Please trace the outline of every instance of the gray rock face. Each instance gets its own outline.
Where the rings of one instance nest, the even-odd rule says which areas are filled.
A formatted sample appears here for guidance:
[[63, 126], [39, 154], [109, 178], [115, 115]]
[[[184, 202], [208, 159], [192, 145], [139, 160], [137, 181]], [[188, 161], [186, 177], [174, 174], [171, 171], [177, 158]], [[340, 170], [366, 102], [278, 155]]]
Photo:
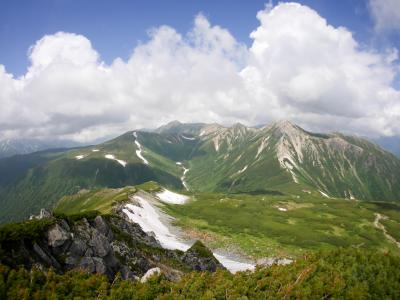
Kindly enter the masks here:
[[[55, 220], [55, 224], [46, 229], [42, 234], [41, 238], [33, 241], [21, 240], [18, 245], [8, 248], [6, 256], [10, 258], [7, 262], [0, 261], [13, 267], [23, 265], [28, 269], [34, 266], [42, 268], [53, 267], [58, 273], [73, 269], [80, 269], [88, 272], [106, 274], [111, 281], [118, 272], [123, 279], [137, 280], [141, 278], [149, 278], [151, 274], [163, 272], [166, 277], [176, 281], [183, 274], [180, 270], [185, 269], [214, 271], [221, 266], [214, 257], [203, 257], [193, 249], [189, 249], [186, 253], [161, 248], [159, 242], [153, 237], [145, 233], [138, 224], [132, 223], [125, 219], [117, 216], [107, 217], [98, 216], [91, 221], [84, 218], [74, 222], [61, 219]], [[0, 245], [2, 250], [7, 248]]]
[[213, 256], [212, 252], [205, 247], [199, 240], [193, 246], [184, 253], [182, 257], [182, 261], [189, 266], [194, 270], [199, 271], [209, 271], [214, 272], [218, 269], [225, 269], [225, 267]]
[[107, 223], [105, 222], [103, 217], [99, 216], [97, 216], [94, 220], [94, 225], [98, 231], [106, 237], [107, 237], [108, 241], [112, 241], [114, 237], [112, 231], [109, 227]]
[[52, 247], [58, 247], [63, 245], [71, 236], [71, 234], [57, 223], [48, 231], [48, 245]]

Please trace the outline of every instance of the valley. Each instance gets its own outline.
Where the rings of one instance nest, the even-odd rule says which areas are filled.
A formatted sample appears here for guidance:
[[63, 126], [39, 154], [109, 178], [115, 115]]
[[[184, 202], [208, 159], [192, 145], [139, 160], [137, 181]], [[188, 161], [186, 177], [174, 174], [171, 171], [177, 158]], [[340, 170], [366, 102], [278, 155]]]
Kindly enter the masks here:
[[216, 124], [188, 124], [173, 122], [152, 131], [132, 131], [99, 145], [67, 150], [49, 150], [0, 160], [0, 201], [4, 209], [0, 213], [0, 223], [26, 218], [44, 208], [52, 208], [62, 196], [74, 194], [83, 189], [118, 188], [154, 181], [168, 188], [196, 193], [229, 193], [280, 195], [306, 197], [304, 190], [328, 199], [333, 198], [368, 201], [398, 201], [400, 197], [400, 160], [367, 140], [337, 133], [329, 134], [310, 133], [287, 121], [283, 121], [259, 128], [247, 127], [241, 124], [226, 127]]

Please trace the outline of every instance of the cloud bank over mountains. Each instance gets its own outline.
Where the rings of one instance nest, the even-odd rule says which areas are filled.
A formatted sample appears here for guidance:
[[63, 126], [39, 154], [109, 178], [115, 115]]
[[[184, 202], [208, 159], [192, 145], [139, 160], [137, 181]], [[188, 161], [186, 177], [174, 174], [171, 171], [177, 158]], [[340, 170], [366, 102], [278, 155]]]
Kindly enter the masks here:
[[149, 30], [149, 40], [136, 46], [127, 62], [117, 57], [111, 65], [106, 65], [86, 37], [72, 33], [60, 32], [43, 37], [29, 49], [30, 66], [24, 76], [16, 79], [0, 64], [0, 137], [28, 136], [33, 137], [59, 137], [87, 141], [103, 136], [141, 127], [153, 127], [174, 119], [189, 122], [199, 121], [225, 123], [242, 122], [248, 125], [262, 124], [281, 119], [289, 119], [310, 130], [324, 131], [337, 130], [370, 136], [389, 135], [400, 135], [400, 91], [393, 88], [393, 82], [399, 71], [397, 63], [398, 53], [396, 49], [388, 49], [383, 53], [360, 46], [347, 28], [336, 28], [330, 25], [312, 9], [295, 3], [284, 3], [258, 12], [259, 27], [251, 33], [252, 44], [249, 48], [235, 39], [228, 30], [212, 24], [202, 15], [198, 15], [191, 30], [183, 35], [167, 25]]

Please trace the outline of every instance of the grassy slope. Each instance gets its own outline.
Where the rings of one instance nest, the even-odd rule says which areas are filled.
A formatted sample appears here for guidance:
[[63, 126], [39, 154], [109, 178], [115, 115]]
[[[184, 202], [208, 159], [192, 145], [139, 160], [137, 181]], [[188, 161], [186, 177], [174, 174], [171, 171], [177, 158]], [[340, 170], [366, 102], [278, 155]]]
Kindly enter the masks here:
[[66, 196], [61, 199], [54, 210], [55, 213], [61, 214], [72, 215], [82, 213], [88, 211], [97, 211], [103, 214], [108, 214], [112, 212], [112, 208], [113, 204], [124, 201], [128, 201], [130, 195], [135, 193], [136, 189], [133, 187], [124, 187], [126, 188], [114, 189], [104, 189], [89, 191], [83, 191], [75, 195], [70, 196]]
[[[184, 205], [162, 205], [166, 211], [177, 219], [177, 225], [182, 226], [191, 235], [202, 240], [212, 248], [222, 247], [233, 251], [237, 250], [255, 258], [269, 256], [296, 256], [308, 250], [331, 249], [338, 247], [356, 247], [385, 250], [389, 250], [400, 253], [393, 243], [387, 240], [380, 229], [374, 228], [375, 213], [381, 213], [390, 219], [380, 221], [391, 235], [400, 241], [400, 206], [394, 204], [351, 201], [342, 199], [333, 199], [323, 198], [316, 192], [307, 193], [303, 192], [299, 198], [295, 195], [272, 195], [268, 193], [259, 195], [212, 193], [195, 193], [190, 202]], [[115, 202], [128, 200], [128, 196], [132, 194], [138, 189], [142, 189], [152, 192], [159, 190], [160, 186], [156, 183], [150, 182], [134, 187], [129, 187], [121, 189], [109, 189], [89, 191], [72, 196], [64, 197], [56, 207], [55, 212], [71, 215], [93, 210], [99, 211], [103, 213], [110, 213], [112, 206]], [[280, 212], [279, 207], [288, 210]]]
[[141, 184], [134, 187], [130, 186], [122, 188], [112, 189], [106, 189], [84, 190], [74, 195], [66, 196], [60, 199], [53, 211], [58, 214], [75, 215], [90, 211], [97, 211], [102, 214], [108, 214], [112, 213], [113, 205], [119, 203], [128, 201], [130, 196], [134, 194], [138, 189], [150, 192], [154, 192], [160, 190], [160, 185], [154, 182], [148, 182]]
[[[206, 238], [211, 247], [226, 247], [230, 245], [238, 245], [242, 251], [253, 257], [263, 257], [271, 255], [296, 256], [307, 250], [330, 249], [337, 247], [362, 247], [393, 251], [400, 253], [399, 249], [384, 237], [383, 232], [373, 226], [376, 211], [386, 215], [391, 219], [386, 221], [388, 233], [398, 238], [396, 231], [400, 230], [400, 206], [394, 205], [387, 206], [382, 203], [359, 202], [340, 199], [333, 199], [323, 198], [315, 193], [303, 193], [299, 199], [295, 196], [202, 193], [196, 193], [193, 201], [183, 206], [168, 206], [168, 212], [178, 219], [177, 224], [185, 228], [192, 234]], [[281, 212], [278, 207], [288, 209]]]

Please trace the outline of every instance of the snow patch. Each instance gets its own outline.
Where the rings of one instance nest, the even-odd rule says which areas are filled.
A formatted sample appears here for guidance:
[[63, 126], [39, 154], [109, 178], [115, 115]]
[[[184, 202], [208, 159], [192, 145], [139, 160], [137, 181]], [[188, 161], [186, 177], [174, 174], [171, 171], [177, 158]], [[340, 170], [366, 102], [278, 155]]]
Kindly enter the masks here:
[[[131, 204], [127, 204], [123, 210], [123, 211], [131, 221], [139, 224], [143, 231], [148, 232], [152, 232], [160, 243], [162, 247], [173, 250], [178, 249], [182, 251], [186, 251], [192, 246], [178, 238], [177, 235], [171, 232], [166, 224], [164, 224], [160, 216], [160, 213], [157, 208], [153, 207], [149, 202], [139, 195], [135, 195], [131, 198], [136, 201], [138, 205]], [[232, 273], [236, 273], [237, 271], [254, 270], [255, 264], [237, 261], [229, 258], [224, 255], [213, 253], [214, 257]]]
[[190, 246], [183, 242], [177, 239], [170, 231], [166, 225], [164, 225], [160, 218], [159, 214], [153, 206], [147, 201], [138, 195], [134, 195], [133, 198], [139, 205], [127, 204], [123, 210], [123, 211], [128, 217], [132, 221], [139, 224], [140, 227], [146, 232], [153, 232], [157, 239], [164, 248], [171, 249], [178, 249], [182, 251], [186, 251]]
[[101, 150], [97, 149], [92, 149], [92, 152], [99, 152]]
[[189, 198], [190, 197], [181, 194], [175, 193], [166, 189], [165, 188], [162, 192], [156, 193], [156, 196], [163, 202], [173, 204], [177, 204], [181, 205], [185, 203], [186, 203]]
[[214, 257], [231, 272], [234, 273], [238, 272], [239, 271], [253, 270], [255, 269], [255, 265], [253, 264], [242, 262], [237, 261], [230, 259], [225, 256], [214, 253], [213, 252]]
[[259, 158], [258, 157], [261, 153], [266, 147], [267, 143], [269, 139], [269, 135], [268, 137], [263, 139], [260, 144], [260, 145], [257, 150], [257, 155], [256, 153], [255, 159]]
[[124, 167], [126, 166], [127, 162], [123, 160], [116, 159], [114, 155], [110, 154], [106, 154], [105, 157], [106, 158], [111, 160], [115, 160], [116, 161]]
[[139, 159], [140, 159], [147, 165], [150, 163], [143, 157], [142, 152], [142, 147], [140, 143], [138, 142], [137, 137], [137, 133], [135, 132], [133, 132], [133, 134], [135, 138], [135, 143], [138, 149], [137, 151], [136, 149], [136, 154]]
[[279, 207], [278, 206], [278, 210], [281, 211], [285, 212], [289, 210], [287, 208]]
[[80, 160], [87, 156], [88, 155], [78, 155], [74, 157], [77, 159], [75, 160]]
[[318, 191], [320, 192], [322, 196], [329, 198], [331, 198], [329, 195], [324, 192], [320, 190]]
[[194, 140], [197, 139], [193, 137], [189, 137], [182, 135], [181, 135], [181, 137], [187, 140]]
[[220, 137], [218, 134], [217, 136], [213, 138], [214, 147], [217, 152], [219, 151], [220, 143]]
[[237, 172], [239, 174], [244, 172], [248, 167], [248, 165], [246, 165], [246, 166], [242, 168], [242, 169]]
[[183, 174], [181, 178], [182, 185], [184, 186], [187, 191], [189, 191], [188, 185], [187, 184], [185, 180], [185, 177], [186, 173], [190, 170], [186, 168], [185, 168], [181, 162], [176, 162], [177, 165], [181, 166], [183, 170]]

